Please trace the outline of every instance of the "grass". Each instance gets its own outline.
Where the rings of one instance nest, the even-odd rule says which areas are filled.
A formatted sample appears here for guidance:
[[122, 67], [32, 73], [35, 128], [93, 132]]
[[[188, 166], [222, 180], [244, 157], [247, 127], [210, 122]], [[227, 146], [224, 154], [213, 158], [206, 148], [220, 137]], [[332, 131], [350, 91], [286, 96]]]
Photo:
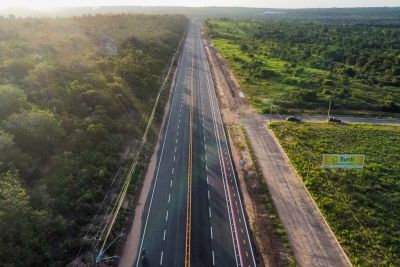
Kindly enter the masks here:
[[[273, 99], [276, 101], [284, 101], [291, 97], [292, 93], [301, 90], [299, 86], [287, 84], [292, 74], [287, 71], [294, 71], [290, 67], [290, 62], [275, 58], [271, 58], [267, 55], [243, 53], [241, 50], [240, 45], [230, 40], [218, 38], [213, 40], [213, 43], [227, 62], [233, 71], [250, 103], [261, 113], [268, 109], [269, 105], [265, 103], [265, 99]], [[304, 71], [298, 78], [296, 76], [296, 81], [300, 80], [323, 79], [329, 72], [317, 69], [303, 67]], [[255, 60], [262, 63], [263, 69], [272, 70], [271, 74], [273, 77], [264, 79], [257, 77], [258, 73], [247, 70], [243, 67], [247, 64], [252, 64]], [[281, 110], [285, 106], [281, 104]], [[287, 108], [283, 111], [288, 111]]]
[[[400, 145], [400, 127], [364, 124], [338, 125], [322, 123], [302, 123], [274, 122], [271, 127], [319, 207], [348, 255], [355, 266], [400, 266]], [[364, 169], [324, 169], [320, 167], [323, 153], [354, 153], [366, 155], [366, 163]]]

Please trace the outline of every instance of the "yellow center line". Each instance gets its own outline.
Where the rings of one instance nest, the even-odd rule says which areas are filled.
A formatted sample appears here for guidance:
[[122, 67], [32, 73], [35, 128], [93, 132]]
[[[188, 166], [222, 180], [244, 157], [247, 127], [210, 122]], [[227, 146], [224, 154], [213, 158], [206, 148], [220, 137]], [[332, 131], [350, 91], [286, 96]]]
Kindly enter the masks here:
[[185, 267], [190, 267], [190, 256], [191, 250], [190, 246], [191, 242], [191, 210], [192, 188], [192, 132], [193, 110], [193, 103], [194, 85], [193, 87], [194, 79], [194, 60], [192, 57], [191, 83], [190, 97], [189, 116], [189, 146], [188, 169], [188, 181], [187, 204], [187, 211], [186, 234], [186, 240], [185, 263]]

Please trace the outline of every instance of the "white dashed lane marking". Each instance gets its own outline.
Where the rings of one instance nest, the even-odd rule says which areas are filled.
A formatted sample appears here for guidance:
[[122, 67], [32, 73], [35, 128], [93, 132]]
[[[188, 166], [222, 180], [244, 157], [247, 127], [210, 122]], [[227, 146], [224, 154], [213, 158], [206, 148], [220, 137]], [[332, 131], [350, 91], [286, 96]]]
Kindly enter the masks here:
[[162, 265], [163, 261], [163, 251], [161, 252], [160, 261], [160, 265]]

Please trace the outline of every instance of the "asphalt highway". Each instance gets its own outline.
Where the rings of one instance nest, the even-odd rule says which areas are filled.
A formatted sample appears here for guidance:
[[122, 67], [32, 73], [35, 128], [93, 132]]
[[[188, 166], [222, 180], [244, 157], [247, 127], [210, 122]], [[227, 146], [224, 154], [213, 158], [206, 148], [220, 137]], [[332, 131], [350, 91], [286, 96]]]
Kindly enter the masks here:
[[256, 266], [251, 242], [225, 132], [211, 75], [201, 35], [200, 21], [192, 20], [188, 30], [181, 58], [178, 64], [175, 87], [173, 89], [171, 103], [163, 138], [152, 188], [145, 207], [141, 240], [137, 257], [134, 266], [247, 266]]

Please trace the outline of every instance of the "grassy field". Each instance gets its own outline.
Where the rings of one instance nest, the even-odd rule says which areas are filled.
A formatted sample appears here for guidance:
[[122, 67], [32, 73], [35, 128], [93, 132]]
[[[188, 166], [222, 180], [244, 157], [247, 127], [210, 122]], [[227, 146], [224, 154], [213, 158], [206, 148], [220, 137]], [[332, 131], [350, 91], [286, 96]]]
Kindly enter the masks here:
[[[271, 128], [277, 137], [319, 207], [348, 255], [355, 266], [400, 266], [400, 151], [400, 127], [363, 124], [339, 125], [320, 123], [301, 123], [277, 122], [271, 124]], [[366, 155], [365, 169], [321, 169], [322, 153], [357, 153]]]
[[[373, 69], [371, 62], [369, 66], [354, 66], [347, 62], [352, 62], [351, 54], [353, 50], [363, 50], [355, 47], [364, 45], [354, 42], [341, 51], [341, 42], [347, 38], [353, 38], [359, 40], [362, 34], [360, 29], [347, 26], [342, 30], [332, 33], [332, 39], [326, 40], [319, 36], [326, 34], [319, 24], [305, 24], [299, 23], [240, 20], [207, 20], [208, 33], [214, 45], [229, 65], [239, 82], [250, 104], [261, 113], [269, 112], [270, 106], [274, 105], [281, 113], [325, 113], [330, 99], [337, 114], [371, 114], [388, 115], [388, 111], [392, 112], [390, 116], [395, 116], [400, 109], [400, 92], [395, 75], [389, 68]], [[309, 41], [304, 41], [297, 32], [302, 30], [312, 32]], [[381, 53], [393, 53], [392, 58], [399, 51], [382, 48]], [[342, 59], [334, 59], [329, 56], [340, 50]], [[368, 60], [375, 62], [381, 60], [376, 56]], [[329, 30], [335, 30], [338, 26], [325, 26]], [[373, 81], [365, 77], [377, 77]], [[389, 83], [379, 79], [390, 79]], [[372, 53], [369, 49], [361, 52]], [[366, 27], [366, 31], [374, 31]]]

